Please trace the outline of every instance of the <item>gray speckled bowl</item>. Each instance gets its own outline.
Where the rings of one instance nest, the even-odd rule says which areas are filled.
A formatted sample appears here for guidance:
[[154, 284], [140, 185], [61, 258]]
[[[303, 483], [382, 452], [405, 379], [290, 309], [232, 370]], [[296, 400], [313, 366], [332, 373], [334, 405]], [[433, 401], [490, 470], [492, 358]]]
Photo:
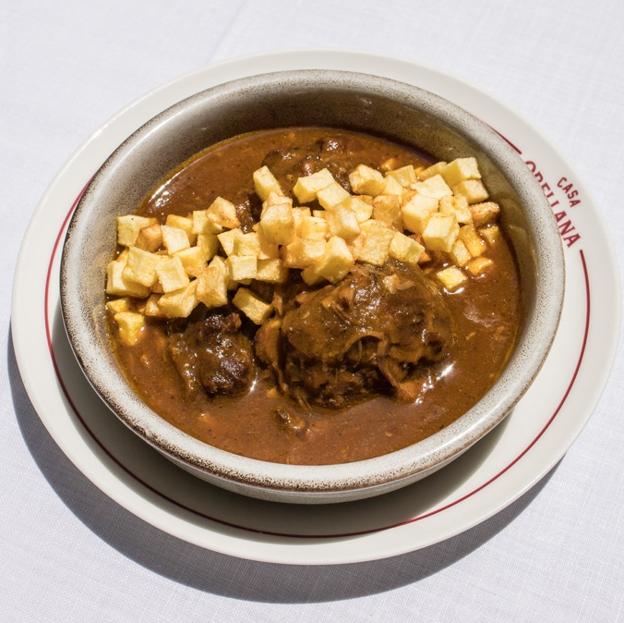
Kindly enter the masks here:
[[[520, 158], [492, 129], [460, 108], [428, 92], [409, 85], [369, 75], [332, 71], [296, 71], [261, 75], [224, 84], [196, 94], [166, 110], [139, 129], [115, 151], [93, 178], [73, 217], [64, 246], [61, 273], [62, 310], [69, 339], [88, 380], [114, 413], [132, 430], [180, 467], [214, 484], [239, 493], [269, 500], [297, 503], [323, 503], [347, 501], [385, 493], [425, 477], [455, 459], [500, 422], [528, 388], [543, 363], [557, 329], [564, 291], [564, 265], [559, 235], [542, 191]], [[171, 168], [208, 145], [245, 131], [291, 125], [321, 125], [375, 132], [423, 149], [442, 161], [475, 154], [490, 193], [502, 206], [502, 223], [515, 248], [521, 275], [525, 322], [517, 347], [500, 379], [473, 408], [447, 428], [409, 447], [372, 459], [337, 465], [303, 466], [270, 463], [235, 455], [204, 443], [175, 428], [144, 404], [128, 385], [109, 348], [104, 309], [105, 268], [115, 247], [115, 216], [132, 212], [147, 190]]]

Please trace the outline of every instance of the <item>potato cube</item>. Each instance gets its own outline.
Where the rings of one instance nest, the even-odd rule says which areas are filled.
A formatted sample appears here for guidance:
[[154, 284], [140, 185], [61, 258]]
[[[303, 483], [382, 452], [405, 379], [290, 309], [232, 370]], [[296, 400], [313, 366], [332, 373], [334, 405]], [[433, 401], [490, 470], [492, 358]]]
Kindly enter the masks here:
[[293, 202], [291, 198], [283, 195], [279, 195], [274, 192], [270, 192], [266, 200], [262, 204], [261, 217], [263, 216], [268, 207], [278, 205], [286, 205], [290, 208], [293, 208]]
[[349, 179], [352, 191], [359, 194], [369, 194], [374, 196], [382, 193], [385, 185], [385, 181], [382, 173], [374, 169], [363, 164], [359, 164], [349, 175]]
[[140, 298], [147, 297], [150, 291], [148, 287], [127, 278], [123, 275], [127, 259], [127, 255], [121, 256], [116, 260], [109, 263], [107, 267], [107, 278], [106, 293], [110, 295], [125, 296], [130, 296]]
[[257, 232], [249, 232], [251, 233], [242, 234], [237, 237], [234, 242], [234, 247], [233, 254], [241, 256], [254, 256], [259, 257], [261, 249], [260, 244], [260, 240]]
[[472, 257], [466, 246], [462, 240], [456, 240], [450, 252], [450, 256], [453, 261], [457, 266], [462, 267], [466, 265], [472, 258]]
[[304, 269], [301, 273], [301, 276], [303, 280], [307, 285], [312, 286], [317, 284], [324, 279], [319, 273], [317, 264], [311, 264]]
[[134, 312], [126, 311], [124, 312], [119, 312], [114, 315], [114, 320], [118, 326], [120, 339], [126, 346], [134, 346], [142, 336], [145, 323], [144, 315]]
[[223, 306], [228, 303], [227, 286], [227, 279], [224, 267], [218, 263], [212, 264], [204, 268], [197, 278], [196, 296], [199, 302], [203, 303], [209, 309]]
[[126, 246], [131, 246], [135, 245], [136, 240], [141, 230], [147, 227], [157, 223], [156, 218], [146, 217], [130, 214], [129, 215], [119, 216], [117, 218], [117, 240], [119, 245]]
[[285, 267], [296, 268], [304, 268], [317, 260], [323, 256], [326, 246], [326, 241], [323, 239], [296, 239], [283, 249], [283, 259]]
[[168, 253], [172, 255], [178, 251], [190, 247], [190, 241], [187, 232], [183, 229], [171, 227], [164, 224], [161, 228], [163, 240], [163, 244]]
[[281, 186], [270, 170], [267, 166], [263, 166], [253, 173], [253, 178], [255, 190], [257, 194], [263, 201], [266, 200], [270, 193], [273, 192], [279, 195], [284, 195]]
[[394, 178], [402, 187], [408, 187], [417, 181], [415, 171], [413, 165], [410, 164], [397, 169], [392, 170], [387, 172], [386, 176]]
[[136, 239], [135, 246], [140, 249], [150, 252], [155, 252], [162, 246], [162, 234], [160, 224], [154, 224], [140, 230], [140, 231]]
[[482, 238], [484, 238], [490, 246], [495, 245], [498, 241], [500, 237], [500, 228], [496, 225], [492, 225], [492, 226], [480, 228], [478, 232]]
[[449, 163], [442, 169], [441, 173], [447, 183], [451, 186], [453, 186], [465, 180], [474, 179], [481, 179], [481, 176], [476, 158], [472, 157], [468, 157], [464, 158], [458, 158]]
[[184, 318], [188, 317], [199, 302], [196, 293], [197, 285], [197, 280], [193, 280], [185, 287], [175, 291], [170, 292], [161, 296], [158, 301], [158, 306], [163, 316], [170, 318]]
[[297, 233], [300, 238], [312, 240], [325, 240], [328, 230], [328, 221], [323, 218], [312, 216], [307, 217], [303, 217], [300, 222], [299, 226], [297, 228]]
[[422, 233], [424, 230], [430, 217], [435, 213], [438, 208], [438, 199], [417, 193], [406, 203], [402, 206], [402, 214], [404, 226], [409, 230], [416, 233]]
[[206, 260], [210, 260], [217, 252], [219, 244], [217, 236], [215, 234], [207, 233], [197, 234], [197, 246], [201, 249], [205, 256]]
[[171, 292], [185, 287], [189, 284], [189, 279], [181, 259], [177, 256], [164, 259], [157, 265], [155, 270], [164, 293]]
[[258, 325], [262, 324], [269, 316], [272, 310], [272, 305], [264, 302], [247, 288], [239, 288], [236, 293], [232, 302], [237, 307], [253, 322]]
[[171, 227], [182, 229], [186, 232], [190, 242], [190, 244], [194, 244], [196, 237], [193, 231], [192, 222], [192, 218], [190, 218], [174, 214], [169, 214], [166, 218], [165, 225]]
[[307, 203], [316, 200], [317, 192], [335, 182], [334, 178], [328, 169], [325, 168], [315, 173], [304, 177], [299, 177], [293, 189], [294, 194], [300, 203]]
[[256, 280], [271, 283], [284, 283], [288, 277], [288, 270], [282, 263], [280, 259], [267, 259], [263, 260], [258, 260], [257, 269]]
[[405, 189], [394, 177], [387, 176], [385, 180], [384, 186], [381, 194], [386, 195], [396, 195], [401, 197]]
[[450, 252], [459, 234], [459, 226], [455, 217], [456, 216], [435, 214], [429, 220], [423, 234], [424, 245], [430, 250]]
[[319, 218], [326, 218], [328, 213], [326, 210], [322, 209], [314, 209], [316, 210], [312, 210], [312, 216]]
[[434, 176], [439, 174], [443, 171], [447, 164], [445, 161], [440, 161], [422, 170], [418, 171], [418, 175], [419, 179], [424, 180], [428, 179]]
[[381, 171], [386, 173], [392, 170], [397, 168], [397, 167], [400, 162], [397, 157], [391, 157], [382, 162], [380, 166]]
[[163, 260], [165, 256], [145, 251], [136, 247], [130, 247], [123, 273], [124, 278], [141, 284], [150, 288], [157, 280], [156, 270], [156, 266]]
[[216, 267], [222, 274], [225, 280], [226, 285], [227, 289], [234, 289], [238, 284], [231, 279], [229, 268], [226, 264], [226, 260], [222, 257], [217, 255], [213, 258], [209, 264], [209, 266]]
[[454, 195], [452, 196], [446, 196], [440, 199], [439, 208], [440, 213], [446, 215], [454, 215], [460, 224], [468, 224], [472, 223], [472, 214], [465, 197], [461, 195]]
[[156, 294], [152, 294], [146, 299], [143, 310], [143, 314], [148, 317], [161, 317], [164, 315], [160, 308], [158, 304], [159, 298], [160, 300], [160, 295]]
[[346, 206], [345, 208], [342, 204], [335, 207], [332, 213], [328, 214], [327, 220], [330, 234], [334, 236], [339, 236], [345, 240], [349, 240], [360, 234], [360, 227], [355, 212]]
[[213, 223], [228, 229], [236, 228], [240, 226], [240, 222], [236, 213], [236, 208], [234, 204], [222, 197], [218, 196], [208, 208], [207, 213], [208, 219]]
[[353, 244], [354, 252], [357, 259], [368, 263], [381, 266], [387, 261], [389, 254], [389, 248], [392, 240], [396, 232], [381, 222], [375, 220], [371, 220], [361, 224], [361, 235], [356, 238]]
[[415, 183], [411, 185], [411, 188], [417, 191], [421, 194], [441, 199], [442, 197], [451, 196], [453, 193], [444, 180], [442, 176], [438, 174], [428, 178], [424, 181]]
[[484, 257], [477, 257], [468, 262], [466, 269], [474, 276], [478, 276], [482, 274], [491, 268], [494, 264], [492, 260], [488, 258]]
[[232, 255], [235, 251], [236, 243], [239, 237], [243, 236], [242, 229], [236, 228], [219, 234], [218, 233], [217, 238], [226, 255]]
[[202, 234], [217, 234], [223, 232], [223, 227], [209, 218], [208, 211], [206, 208], [206, 210], [194, 211], [192, 213], [192, 232], [197, 235]]
[[393, 237], [389, 249], [389, 255], [394, 258], [407, 264], [416, 265], [424, 251], [424, 247], [414, 239], [399, 232], [396, 232]]
[[237, 256], [239, 255], [230, 255], [226, 261], [226, 265], [230, 274], [231, 279], [238, 282], [244, 281], [248, 279], [253, 279], [256, 277], [257, 269], [257, 256], [253, 255]]
[[487, 247], [485, 241], [481, 238], [472, 225], [462, 226], [459, 232], [459, 239], [463, 241], [465, 245], [472, 257], [477, 257], [484, 253]]
[[467, 279], [466, 275], [458, 267], [451, 266], [435, 273], [437, 278], [448, 291], [453, 291], [463, 284]]
[[260, 250], [258, 256], [258, 260], [267, 259], [274, 259], [279, 258], [279, 249], [278, 245], [268, 240], [263, 230], [259, 227], [257, 231], [258, 241], [260, 246]]
[[317, 192], [317, 199], [320, 205], [326, 210], [330, 211], [336, 206], [349, 197], [349, 193], [336, 182], [334, 182]]
[[478, 227], [488, 224], [496, 220], [500, 213], [500, 206], [494, 202], [484, 202], [482, 203], [477, 203], [470, 206], [473, 221], [475, 226]]
[[343, 201], [340, 205], [349, 208], [355, 212], [358, 223], [364, 222], [370, 219], [373, 211], [373, 198], [369, 196], [366, 195], [362, 196], [351, 196]]
[[390, 227], [398, 228], [402, 228], [402, 221], [401, 200], [399, 196], [390, 194], [382, 194], [374, 198], [373, 203], [373, 215], [374, 219], [383, 223]]
[[131, 311], [131, 307], [129, 299], [125, 297], [109, 301], [105, 304], [108, 311], [114, 314], [120, 312]]
[[311, 212], [310, 208], [304, 207], [293, 207], [292, 209], [294, 222], [296, 231], [299, 227], [301, 222], [304, 217], [311, 217]]
[[176, 253], [175, 256], [180, 258], [187, 274], [190, 276], [196, 277], [206, 265], [209, 258], [208, 257], [203, 249], [199, 246], [194, 246]]
[[349, 271], [355, 262], [352, 254], [343, 238], [336, 236], [332, 236], [327, 243], [323, 255], [315, 264], [316, 272], [322, 277], [333, 283], [340, 281]]
[[291, 207], [287, 205], [274, 205], [268, 207], [261, 219], [260, 223], [263, 234], [268, 242], [276, 244], [287, 244], [295, 237], [295, 225], [293, 213]]
[[453, 186], [453, 193], [465, 196], [469, 204], [473, 204], [483, 202], [489, 197], [488, 193], [483, 184], [480, 180], [465, 180]]

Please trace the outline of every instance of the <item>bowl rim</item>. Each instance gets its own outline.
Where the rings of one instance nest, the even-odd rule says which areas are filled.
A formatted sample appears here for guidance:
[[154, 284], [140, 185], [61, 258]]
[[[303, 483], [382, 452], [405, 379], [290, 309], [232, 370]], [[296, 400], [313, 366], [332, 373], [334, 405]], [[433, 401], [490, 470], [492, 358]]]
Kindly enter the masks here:
[[[543, 192], [531, 173], [506, 142], [491, 127], [453, 103], [425, 89], [387, 78], [349, 71], [305, 69], [265, 73], [229, 81], [201, 91], [181, 100], [153, 117], [127, 137], [102, 165], [88, 183], [69, 224], [63, 247], [60, 276], [61, 310], [69, 342], [81, 368], [94, 390], [121, 421], [148, 443], [172, 459], [219, 480], [247, 485], [268, 491], [299, 492], [311, 496], [343, 491], [356, 491], [410, 479], [444, 465], [458, 456], [500, 423], [526, 391], [538, 373], [554, 339], [562, 309], [565, 273], [562, 247], [558, 230]], [[443, 430], [404, 448], [372, 458], [345, 463], [321, 465], [294, 465], [270, 462], [235, 454], [200, 441], [167, 422], [138, 397], [119, 368], [115, 367], [111, 386], [111, 370], [85, 356], [89, 347], [87, 321], [69, 301], [80, 281], [80, 271], [72, 268], [72, 257], [80, 246], [81, 239], [76, 233], [81, 219], [88, 210], [93, 189], [105, 181], [106, 173], [120, 162], [153, 128], [206, 99], [233, 94], [241, 89], [274, 85], [285, 80], [313, 84], [317, 88], [343, 88], [364, 89], [393, 99], [412, 103], [426, 109], [482, 149], [503, 173], [518, 195], [523, 209], [539, 229], [542, 253], [537, 254], [536, 304], [541, 301], [540, 310], [525, 327], [525, 341], [536, 333], [540, 339], [525, 353], [520, 364], [513, 366], [511, 360], [497, 381], [475, 405]], [[120, 401], [116, 389], [126, 389], [126, 400]], [[135, 398], [127, 401], [127, 389]], [[511, 359], [518, 355], [519, 342]]]

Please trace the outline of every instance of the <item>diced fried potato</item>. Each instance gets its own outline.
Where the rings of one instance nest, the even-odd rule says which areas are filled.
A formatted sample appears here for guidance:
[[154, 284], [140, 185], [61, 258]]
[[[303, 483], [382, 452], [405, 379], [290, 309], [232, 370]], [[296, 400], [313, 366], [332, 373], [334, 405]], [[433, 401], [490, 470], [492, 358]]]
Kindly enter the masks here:
[[197, 235], [202, 234], [217, 234], [223, 232], [223, 226], [210, 219], [208, 215], [208, 210], [192, 211], [192, 232]]
[[340, 204], [334, 208], [333, 212], [328, 215], [327, 220], [330, 234], [334, 236], [339, 236], [346, 240], [350, 240], [360, 234], [360, 227], [355, 212], [351, 209]]
[[129, 248], [126, 263], [123, 272], [124, 278], [146, 286], [150, 287], [157, 281], [156, 266], [163, 260], [164, 256], [148, 252], [133, 246]]
[[211, 222], [224, 228], [231, 229], [240, 227], [240, 222], [236, 213], [236, 208], [234, 204], [222, 197], [218, 196], [208, 208], [207, 213], [208, 218]]
[[340, 205], [349, 208], [355, 212], [358, 223], [364, 222], [370, 219], [373, 211], [373, 198], [367, 195], [362, 195], [358, 196], [351, 196], [343, 201]]
[[126, 346], [134, 346], [142, 336], [145, 324], [144, 315], [135, 312], [126, 311], [122, 312], [119, 312], [114, 315], [114, 320], [118, 326], [120, 339]]
[[416, 233], [422, 233], [424, 230], [430, 217], [435, 213], [438, 208], [438, 199], [417, 193], [406, 203], [402, 206], [402, 214], [404, 226], [409, 230]]
[[500, 228], [496, 225], [491, 225], [491, 226], [479, 228], [478, 232], [481, 237], [485, 239], [490, 246], [495, 245], [498, 241], [500, 237]]
[[429, 250], [450, 252], [459, 234], [459, 226], [454, 215], [445, 215], [435, 214], [430, 218], [422, 235], [425, 245]]
[[166, 218], [165, 225], [171, 227], [175, 228], [182, 229], [186, 232], [189, 239], [191, 246], [196, 241], [196, 236], [193, 230], [192, 218], [182, 216], [174, 214], [169, 214]]
[[322, 257], [326, 247], [326, 243], [325, 239], [304, 239], [298, 238], [283, 248], [283, 259], [285, 267], [294, 268], [304, 268]]
[[270, 170], [267, 166], [263, 166], [253, 173], [253, 178], [255, 190], [258, 195], [263, 201], [266, 200], [270, 193], [273, 192], [279, 195], [284, 195], [281, 186]]
[[307, 285], [312, 286], [317, 284], [324, 279], [321, 276], [318, 272], [318, 268], [317, 264], [312, 264], [307, 267], [301, 272], [301, 276], [303, 280]]
[[177, 256], [162, 260], [156, 267], [156, 274], [164, 292], [166, 293], [181, 289], [187, 286], [189, 282], [189, 278], [185, 270], [181, 259]]
[[230, 272], [226, 264], [226, 260], [222, 257], [217, 255], [216, 254], [208, 265], [218, 269], [222, 274], [225, 280], [226, 285], [227, 289], [234, 289], [237, 285], [237, 283], [231, 279]]
[[472, 258], [472, 257], [466, 246], [462, 240], [456, 240], [450, 252], [450, 256], [453, 261], [457, 266], [462, 267], [466, 265]]
[[328, 230], [328, 221], [323, 218], [312, 216], [307, 217], [303, 217], [300, 222], [299, 226], [297, 228], [297, 233], [300, 238], [312, 240], [325, 240]]
[[416, 182], [417, 180], [415, 172], [413, 165], [409, 164], [411, 165], [406, 165], [400, 168], [389, 171], [386, 175], [388, 177], [393, 177], [403, 187], [409, 187], [411, 184]]
[[217, 252], [219, 244], [217, 236], [215, 234], [207, 233], [197, 234], [197, 245], [203, 252], [206, 258], [206, 260], [210, 260]]
[[444, 161], [440, 161], [418, 172], [419, 179], [424, 180], [428, 179], [432, 177], [441, 173], [448, 164]]
[[465, 197], [461, 195], [454, 195], [452, 196], [446, 196], [440, 199], [439, 208], [440, 213], [446, 215], [454, 215], [460, 224], [468, 224], [472, 223], [472, 215]]
[[493, 261], [489, 258], [483, 257], [477, 257], [468, 262], [466, 268], [473, 276], [477, 276], [485, 272], [490, 269], [493, 265]]
[[447, 196], [451, 196], [453, 193], [440, 174], [429, 177], [425, 181], [413, 183], [410, 187], [422, 194], [440, 199]]
[[500, 213], [500, 206], [494, 202], [484, 202], [482, 203], [476, 203], [470, 206], [473, 221], [475, 226], [478, 227], [491, 223], [497, 219]]
[[275, 259], [279, 258], [279, 249], [278, 245], [268, 240], [263, 230], [259, 227], [257, 231], [258, 241], [260, 246], [260, 250], [258, 256], [258, 260], [269, 259]]
[[488, 193], [483, 184], [480, 180], [465, 180], [453, 186], [453, 193], [465, 196], [469, 204], [473, 204], [483, 202], [489, 197]]
[[405, 189], [394, 177], [386, 176], [385, 181], [383, 189], [381, 195], [396, 195], [401, 197]]
[[449, 186], [453, 186], [465, 180], [474, 179], [481, 179], [481, 176], [476, 158], [472, 157], [468, 157], [464, 158], [458, 158], [447, 164], [440, 172]]
[[483, 254], [486, 250], [487, 246], [484, 240], [481, 238], [472, 225], [462, 226], [459, 232], [459, 239], [463, 241], [465, 245], [472, 257], [477, 257]]
[[374, 220], [370, 220], [361, 224], [361, 235], [356, 238], [353, 243], [353, 249], [357, 260], [380, 266], [384, 264], [387, 260], [389, 255], [389, 247], [396, 231], [388, 227], [384, 223]]
[[231, 230], [223, 232], [217, 235], [217, 238], [226, 255], [232, 255], [235, 251], [236, 242], [243, 234], [242, 229], [236, 228]]
[[150, 252], [155, 252], [162, 246], [162, 234], [160, 225], [157, 223], [141, 229], [136, 239], [135, 246], [143, 250]]
[[262, 324], [269, 316], [272, 310], [272, 305], [264, 302], [247, 288], [240, 287], [237, 291], [232, 302], [237, 307], [253, 322], [258, 325]]
[[267, 207], [261, 219], [260, 223], [263, 234], [268, 242], [276, 244], [287, 244], [295, 237], [295, 223], [292, 208], [287, 205], [274, 205]]
[[257, 255], [246, 255], [242, 256], [236, 255], [230, 255], [226, 261], [226, 265], [229, 271], [231, 279], [238, 282], [242, 282], [248, 279], [255, 279], [257, 272]]
[[257, 232], [249, 232], [251, 233], [241, 234], [235, 239], [234, 244], [233, 254], [241, 256], [259, 256], [261, 250], [259, 237]]
[[373, 203], [373, 218], [378, 221], [382, 222], [390, 227], [398, 228], [402, 228], [402, 221], [401, 200], [398, 195], [388, 194], [382, 194], [374, 198]]
[[158, 301], [158, 306], [161, 312], [165, 317], [172, 318], [184, 318], [188, 317], [199, 302], [196, 294], [197, 284], [197, 280], [193, 280], [185, 287], [175, 291], [170, 292], [161, 296]]
[[151, 294], [146, 300], [144, 305], [143, 314], [148, 317], [163, 317], [163, 313], [160, 308], [158, 304], [160, 297], [158, 294]]
[[106, 306], [107, 310], [113, 314], [126, 311], [131, 311], [131, 307], [129, 299], [125, 297], [107, 301]]
[[314, 216], [318, 218], [326, 218], [328, 213], [326, 210], [322, 209], [314, 209], [316, 210], [312, 210], [312, 216]]
[[224, 267], [216, 263], [204, 268], [197, 278], [196, 298], [208, 308], [212, 308], [224, 306], [228, 303], [227, 286], [227, 279]]
[[291, 208], [293, 205], [293, 201], [291, 197], [271, 191], [263, 202], [263, 210], [267, 207], [275, 205], [288, 204]]
[[328, 169], [325, 168], [315, 173], [304, 177], [299, 177], [293, 189], [294, 194], [300, 203], [307, 203], [316, 200], [317, 192], [335, 182], [334, 178]]
[[383, 192], [385, 181], [382, 173], [374, 169], [363, 164], [359, 164], [349, 175], [349, 179], [352, 191], [355, 193], [375, 196]]
[[355, 262], [352, 254], [343, 238], [336, 236], [332, 236], [327, 243], [323, 255], [314, 265], [317, 273], [325, 279], [333, 283], [340, 281], [351, 269]]
[[263, 260], [258, 260], [257, 269], [256, 280], [271, 283], [284, 283], [288, 277], [288, 269], [283, 264], [280, 259], [267, 259]]
[[467, 279], [466, 275], [459, 268], [452, 266], [437, 272], [436, 277], [448, 291], [453, 291], [463, 284]]
[[129, 214], [131, 215], [117, 216], [117, 240], [119, 245], [126, 246], [131, 246], [135, 245], [136, 240], [141, 230], [158, 222], [155, 218], [138, 216], [139, 215]]
[[400, 161], [397, 157], [391, 157], [384, 161], [380, 166], [380, 170], [384, 172], [388, 172], [391, 170], [396, 169]]
[[306, 207], [294, 207], [292, 209], [294, 222], [296, 231], [299, 227], [303, 218], [311, 216], [311, 212], [310, 208]]
[[331, 211], [336, 206], [349, 197], [349, 193], [336, 182], [334, 182], [317, 192], [317, 199], [320, 205], [326, 210]]
[[148, 287], [126, 278], [123, 274], [127, 259], [127, 253], [122, 258], [121, 254], [118, 259], [109, 263], [107, 267], [107, 278], [106, 293], [110, 295], [125, 296], [130, 296], [140, 298], [147, 297], [150, 291]]
[[425, 250], [421, 255], [418, 262], [419, 265], [422, 265], [431, 261], [432, 260], [432, 256]]
[[163, 240], [163, 244], [168, 253], [172, 255], [178, 251], [190, 247], [190, 241], [187, 232], [183, 229], [171, 227], [164, 224], [161, 228]]
[[418, 264], [420, 257], [424, 251], [424, 247], [414, 239], [399, 232], [396, 232], [391, 241], [389, 249], [389, 256], [405, 263], [413, 265]]
[[194, 246], [176, 253], [175, 256], [180, 258], [187, 274], [190, 276], [196, 277], [206, 265], [209, 258], [208, 257], [203, 249], [199, 246]]

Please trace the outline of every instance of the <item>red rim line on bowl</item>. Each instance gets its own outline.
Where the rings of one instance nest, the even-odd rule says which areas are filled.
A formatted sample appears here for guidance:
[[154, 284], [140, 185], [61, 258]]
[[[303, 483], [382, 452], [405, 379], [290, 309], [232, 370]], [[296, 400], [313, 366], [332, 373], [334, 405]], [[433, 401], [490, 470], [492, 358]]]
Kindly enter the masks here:
[[[81, 424], [90, 436], [112, 461], [130, 476], [150, 491], [172, 504], [186, 511], [224, 526], [259, 534], [300, 539], [326, 539], [364, 535], [391, 529], [417, 522], [436, 515], [459, 504], [475, 495], [502, 476], [527, 454], [543, 435], [558, 415], [567, 399], [577, 378], [585, 353], [589, 333], [591, 302], [590, 287], [587, 265], [583, 249], [579, 250], [586, 294], [586, 312], [584, 332], [580, 353], [570, 381], [557, 407], [541, 429], [526, 447], [508, 464], [483, 483], [464, 495], [438, 508], [405, 520], [379, 527], [350, 532], [319, 534], [299, 534], [259, 529], [238, 524], [206, 514], [190, 507], [172, 498], [158, 490], [124, 465], [114, 455], [95, 435], [79, 412], [70, 395], [56, 360], [49, 319], [49, 288], [54, 261], [62, 236], [67, 224], [89, 184], [90, 179], [77, 196], [65, 217], [56, 236], [49, 261], [45, 282], [44, 317], [46, 336], [51, 360], [58, 380], [64, 395]], [[518, 154], [523, 152], [501, 134], [501, 135]]]

